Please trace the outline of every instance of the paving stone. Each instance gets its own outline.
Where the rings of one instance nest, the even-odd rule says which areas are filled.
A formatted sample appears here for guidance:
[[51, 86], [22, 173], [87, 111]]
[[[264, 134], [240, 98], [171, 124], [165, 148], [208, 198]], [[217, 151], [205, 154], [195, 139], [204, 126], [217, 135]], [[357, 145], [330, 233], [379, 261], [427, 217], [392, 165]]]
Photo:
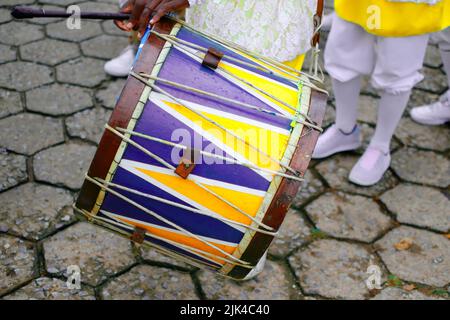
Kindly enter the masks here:
[[16, 92], [4, 90], [0, 89], [0, 118], [2, 118], [19, 112], [23, 110], [22, 102], [21, 101], [20, 94]]
[[3, 298], [6, 300], [95, 300], [95, 295], [93, 289], [82, 287], [82, 289], [69, 289], [64, 281], [57, 279], [42, 277], [32, 281], [32, 282], [9, 295]]
[[305, 180], [303, 181], [301, 186], [293, 201], [292, 205], [297, 208], [301, 207], [304, 203], [313, 197], [321, 193], [325, 189], [321, 181], [310, 172], [312, 171], [307, 171], [304, 177]]
[[26, 163], [26, 157], [9, 153], [5, 149], [0, 149], [0, 191], [2, 191], [15, 186], [20, 183], [27, 180], [28, 178]]
[[119, 6], [118, 1], [113, 2], [85, 1], [86, 2], [81, 2], [78, 4], [82, 11], [90, 11], [109, 12], [116, 12], [119, 10]]
[[28, 113], [23, 113], [5, 118], [0, 120], [0, 132], [9, 138], [1, 140], [1, 145], [9, 150], [28, 155], [33, 154], [38, 151], [49, 146], [56, 144], [64, 140], [62, 124], [61, 120]]
[[424, 149], [429, 149], [439, 151], [444, 151], [450, 148], [449, 138], [450, 136], [450, 127], [442, 126], [427, 126], [419, 124], [408, 118], [403, 118], [400, 122], [397, 128], [395, 135], [404, 144], [408, 146], [415, 146]]
[[368, 76], [364, 76], [362, 77], [361, 86], [361, 93], [365, 95], [376, 96], [374, 97], [379, 97], [379, 93], [377, 89], [376, 89], [372, 86], [370, 77]]
[[83, 86], [88, 87], [94, 87], [100, 84], [104, 80], [106, 79], [106, 75], [103, 70], [104, 62], [100, 60], [96, 59], [88, 58], [82, 58], [76, 60], [70, 61], [57, 66], [57, 79], [61, 82]]
[[28, 62], [10, 62], [0, 66], [0, 86], [13, 90], [24, 91], [43, 85], [54, 82], [52, 70], [48, 67]]
[[107, 87], [98, 91], [96, 95], [97, 100], [105, 107], [109, 109], [113, 109], [114, 108], [119, 97], [125, 85], [125, 80], [121, 79], [117, 79], [117, 80], [110, 82], [109, 82]]
[[438, 69], [424, 68], [422, 71], [425, 79], [415, 86], [417, 88], [429, 91], [437, 94], [441, 94], [448, 88], [447, 83], [447, 77], [442, 71]]
[[279, 257], [284, 257], [286, 256], [295, 249], [301, 246], [306, 244], [310, 239], [311, 233], [311, 227], [306, 223], [304, 219], [299, 212], [291, 209], [288, 212], [279, 231], [279, 236], [274, 239], [269, 249], [269, 254]]
[[443, 156], [433, 152], [427, 151], [422, 151], [411, 148], [404, 148], [393, 154], [391, 166], [393, 169], [402, 179], [407, 181], [432, 185], [440, 187], [447, 187], [450, 183], [450, 160], [449, 160]]
[[427, 48], [425, 59], [425, 63], [424, 61], [425, 66], [432, 68], [439, 68], [442, 66], [442, 62], [439, 49], [437, 46], [429, 45]]
[[2, 5], [6, 6], [15, 5], [30, 4], [34, 2], [36, 0], [2, 0]]
[[156, 267], [145, 265], [138, 265], [128, 272], [114, 279], [105, 286], [101, 292], [104, 299], [109, 300], [121, 300], [125, 299], [130, 300], [185, 300], [198, 299], [195, 293], [195, 287], [189, 274], [176, 271], [164, 268]]
[[38, 62], [50, 65], [55, 65], [67, 60], [72, 59], [79, 56], [80, 54], [77, 44], [51, 39], [45, 39], [39, 41], [28, 44], [20, 47], [20, 52], [22, 59], [34, 62]]
[[26, 95], [27, 105], [27, 109], [34, 111], [51, 115], [67, 115], [93, 106], [91, 92], [87, 89], [69, 85], [53, 84], [52, 85], [40, 87], [27, 92]]
[[375, 97], [365, 95], [361, 95], [359, 99], [358, 116], [358, 120], [364, 122], [369, 123], [375, 125], [377, 121], [378, 104], [379, 100], [378, 98], [373, 98]]
[[16, 50], [14, 49], [10, 46], [6, 45], [1, 45], [0, 43], [0, 63], [3, 63], [16, 60]]
[[107, 35], [103, 35], [81, 42], [81, 48], [84, 55], [98, 58], [107, 59], [111, 59], [119, 55], [121, 52], [129, 43], [128, 39], [126, 37], [122, 37]]
[[78, 113], [66, 119], [66, 125], [69, 135], [73, 137], [78, 137], [82, 139], [91, 141], [97, 144], [100, 140], [104, 131], [104, 126], [108, 121], [112, 111], [108, 111], [102, 108], [96, 108], [94, 109], [86, 110]]
[[450, 205], [450, 199], [438, 190], [432, 188], [405, 184], [401, 184], [382, 195], [381, 199], [386, 205], [388, 209], [397, 215], [398, 222], [430, 228], [444, 232], [450, 231], [450, 215], [449, 211]]
[[140, 250], [140, 254], [143, 259], [149, 262], [155, 262], [162, 265], [172, 267], [176, 267], [188, 270], [194, 270], [197, 268], [184, 262], [166, 255], [161, 253], [155, 249], [141, 246]]
[[271, 261], [267, 261], [262, 273], [255, 278], [247, 281], [237, 282], [211, 272], [203, 270], [199, 271], [199, 278], [201, 286], [205, 294], [207, 299], [220, 300], [227, 300], [231, 299], [240, 300], [263, 300], [267, 299], [276, 300], [286, 300], [292, 298], [290, 277], [287, 275], [287, 271], [278, 263]]
[[118, 28], [111, 20], [107, 20], [107, 21], [102, 22], [102, 28], [106, 34], [121, 36], [128, 37], [128, 33]]
[[389, 287], [384, 289], [377, 295], [370, 300], [443, 300], [443, 299], [425, 295], [419, 291], [416, 290], [412, 291], [406, 291], [401, 288], [393, 287]]
[[424, 91], [416, 89], [413, 89], [412, 93], [409, 100], [407, 108], [408, 111], [412, 109], [414, 107], [430, 104], [438, 100], [439, 100], [439, 94], [425, 93]]
[[326, 128], [334, 123], [335, 123], [336, 115], [335, 109], [333, 105], [330, 104], [332, 103], [328, 103], [324, 117], [322, 125], [323, 128]]
[[0, 295], [4, 294], [10, 290], [32, 279], [34, 275], [34, 269], [36, 258], [36, 253], [32, 243], [24, 241], [14, 237], [2, 234], [0, 234]]
[[50, 273], [62, 274], [67, 277], [67, 267], [71, 265], [75, 265], [79, 266], [81, 273], [81, 282], [95, 286], [105, 280], [110, 276], [120, 271], [134, 263], [134, 257], [131, 251], [131, 246], [129, 241], [122, 237], [114, 233], [102, 229], [86, 222], [80, 222], [58, 233], [45, 241], [43, 245], [47, 270]]
[[380, 194], [386, 190], [391, 188], [397, 184], [397, 180], [389, 170], [385, 174], [381, 181], [375, 185], [370, 187], [363, 187], [355, 185], [348, 180], [348, 176], [352, 168], [359, 158], [358, 156], [349, 154], [340, 154], [319, 163], [316, 168], [332, 188], [348, 192], [370, 196], [375, 196]]
[[101, 34], [102, 32], [99, 22], [87, 21], [82, 20], [81, 29], [69, 29], [67, 26], [67, 19], [59, 22], [53, 23], [46, 25], [46, 30], [49, 37], [58, 39], [76, 42], [79, 42], [87, 39]]
[[388, 216], [384, 215], [377, 204], [373, 200], [360, 196], [347, 195], [342, 193], [326, 193], [306, 207], [306, 211], [319, 229], [335, 237], [356, 240], [369, 243], [382, 234], [391, 226], [391, 221]]
[[[334, 240], [324, 239], [313, 242], [305, 249], [298, 251], [289, 258], [289, 262], [299, 280], [305, 294], [318, 295], [329, 298], [352, 299], [363, 299], [370, 293], [365, 283], [368, 278], [367, 267], [373, 264], [382, 267], [375, 255], [370, 253], [364, 246]], [[382, 271], [382, 281], [385, 276]]]
[[0, 42], [6, 44], [18, 46], [29, 42], [41, 39], [45, 36], [42, 27], [25, 23], [23, 22], [12, 21], [2, 25], [0, 29]]
[[51, 4], [66, 6], [73, 4], [78, 3], [81, 1], [79, 0], [39, 0], [40, 3]]
[[38, 153], [34, 158], [34, 170], [35, 178], [39, 181], [43, 181], [58, 185], [63, 185], [72, 189], [80, 189], [84, 180], [84, 176], [87, 171], [96, 150], [95, 146], [71, 142], [65, 144], [56, 146]]
[[[0, 202], [2, 205], [0, 208], [0, 229], [33, 240], [37, 240], [74, 219], [73, 218], [71, 206], [73, 202], [73, 197], [68, 191], [53, 187], [32, 183], [29, 183], [0, 194]], [[66, 218], [62, 217], [70, 218], [65, 222]]]
[[12, 20], [12, 17], [10, 13], [10, 10], [6, 9], [0, 8], [0, 23], [4, 23]]
[[[376, 248], [387, 267], [391, 273], [406, 281], [416, 282], [426, 284], [432, 286], [442, 287], [450, 283], [450, 240], [444, 236], [427, 231], [417, 229], [410, 227], [402, 226], [390, 232], [376, 243]], [[407, 250], [398, 250], [393, 246], [404, 239], [412, 239], [412, 246]]]

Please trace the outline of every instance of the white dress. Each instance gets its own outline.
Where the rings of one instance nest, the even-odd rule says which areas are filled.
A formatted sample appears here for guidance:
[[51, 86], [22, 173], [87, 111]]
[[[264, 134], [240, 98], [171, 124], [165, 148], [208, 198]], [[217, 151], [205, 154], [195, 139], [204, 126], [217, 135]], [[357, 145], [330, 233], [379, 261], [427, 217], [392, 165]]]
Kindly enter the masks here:
[[185, 14], [188, 23], [198, 29], [235, 43], [250, 50], [279, 61], [289, 61], [304, 53], [310, 49], [310, 41], [313, 34], [313, 17], [316, 12], [317, 0], [189, 0], [191, 5]]

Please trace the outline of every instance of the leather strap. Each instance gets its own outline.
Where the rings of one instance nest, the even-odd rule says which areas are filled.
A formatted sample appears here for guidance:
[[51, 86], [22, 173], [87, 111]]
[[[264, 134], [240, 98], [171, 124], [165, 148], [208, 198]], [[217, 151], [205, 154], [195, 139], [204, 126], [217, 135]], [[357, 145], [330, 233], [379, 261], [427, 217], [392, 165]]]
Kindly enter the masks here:
[[315, 32], [314, 33], [311, 42], [312, 47], [314, 47], [319, 43], [320, 39], [320, 32], [316, 31], [320, 25], [322, 21], [322, 19], [324, 8], [324, 0], [317, 0], [317, 9], [316, 13], [313, 17], [313, 23]]
[[224, 55], [223, 53], [218, 50], [214, 48], [210, 47], [207, 52], [202, 63], [202, 65], [210, 68], [216, 70], [220, 62]]

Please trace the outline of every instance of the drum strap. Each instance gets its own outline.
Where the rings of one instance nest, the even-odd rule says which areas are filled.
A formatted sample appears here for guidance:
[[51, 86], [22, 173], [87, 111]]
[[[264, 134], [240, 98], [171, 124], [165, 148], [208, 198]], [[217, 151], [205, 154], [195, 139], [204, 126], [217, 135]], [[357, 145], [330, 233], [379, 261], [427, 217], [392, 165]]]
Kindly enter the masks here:
[[208, 67], [214, 70], [218, 68], [219, 64], [222, 59], [224, 55], [223, 53], [216, 49], [212, 47], [210, 47], [205, 55], [204, 60], [203, 58], [202, 64], [203, 66]]
[[317, 9], [316, 13], [313, 18], [314, 29], [314, 33], [311, 42], [311, 46], [314, 48], [319, 43], [320, 39], [320, 33], [319, 31], [322, 23], [322, 19], [324, 8], [324, 1], [322, 0], [317, 0]]

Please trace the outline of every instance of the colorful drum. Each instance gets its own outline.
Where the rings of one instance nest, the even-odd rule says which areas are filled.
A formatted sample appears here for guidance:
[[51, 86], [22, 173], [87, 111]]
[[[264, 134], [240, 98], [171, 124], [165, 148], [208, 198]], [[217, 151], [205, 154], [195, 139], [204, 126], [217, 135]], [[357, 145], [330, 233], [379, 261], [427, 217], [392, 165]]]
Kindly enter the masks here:
[[126, 236], [139, 244], [151, 246], [166, 254], [197, 266], [211, 268], [224, 275], [243, 280], [262, 258], [273, 240], [300, 185], [318, 137], [326, 103], [327, 95], [316, 81], [283, 65], [199, 32], [180, 21], [165, 18], [144, 36], [134, 66], [110, 119], [88, 173], [75, 207], [92, 222]]

